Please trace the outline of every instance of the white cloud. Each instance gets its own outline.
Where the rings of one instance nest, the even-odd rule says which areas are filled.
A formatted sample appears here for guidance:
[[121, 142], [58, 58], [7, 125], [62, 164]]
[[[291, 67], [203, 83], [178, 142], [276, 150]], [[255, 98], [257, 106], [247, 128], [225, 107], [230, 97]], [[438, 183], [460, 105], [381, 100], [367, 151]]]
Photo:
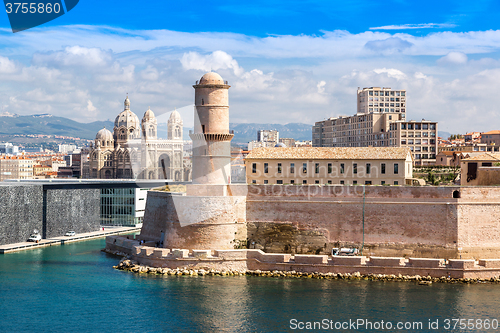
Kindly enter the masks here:
[[461, 52], [450, 52], [445, 56], [437, 60], [437, 63], [446, 65], [447, 64], [455, 64], [453, 65], [459, 64], [463, 64], [467, 63], [468, 59], [467, 55]]
[[242, 74], [244, 70], [240, 67], [235, 59], [231, 56], [225, 52], [219, 50], [207, 55], [202, 55], [196, 52], [189, 52], [184, 54], [181, 59], [181, 63], [184, 69], [188, 70], [193, 69], [198, 70], [202, 70], [206, 72], [213, 70], [216, 71], [222, 69], [233, 69], [234, 74], [238, 76]]
[[407, 76], [402, 71], [392, 68], [386, 69], [388, 68], [383, 68], [379, 69], [374, 69], [374, 72], [378, 74], [387, 74], [388, 77], [394, 78], [398, 80], [406, 79]]
[[[230, 83], [231, 122], [267, 122], [272, 123], [303, 122], [312, 123], [331, 116], [355, 114], [356, 87], [379, 86], [408, 90], [408, 116], [415, 119], [426, 118], [440, 121], [440, 129], [455, 132], [470, 130], [489, 130], [500, 118], [497, 108], [496, 93], [500, 88], [500, 61], [497, 54], [500, 48], [500, 31], [485, 31], [458, 33], [444, 32], [418, 36], [408, 34], [371, 31], [354, 34], [344, 31], [323, 32], [320, 36], [268, 36], [263, 38], [227, 33], [185, 33], [162, 30], [152, 31], [134, 31], [104, 27], [71, 26], [63, 28], [32, 29], [34, 33], [12, 36], [0, 32], [6, 46], [0, 60], [0, 97], [4, 102], [1, 110], [21, 114], [47, 112], [81, 121], [112, 119], [123, 109], [123, 100], [129, 92], [132, 110], [141, 118], [149, 105], [158, 117], [167, 117], [174, 108], [189, 105], [183, 115], [187, 127], [192, 120], [193, 85], [205, 71], [216, 70]], [[47, 32], [57, 32], [58, 39], [48, 38]], [[461, 65], [460, 70], [443, 64]]]
[[371, 30], [397, 30], [418, 29], [441, 28], [452, 28], [457, 26], [455, 24], [443, 23], [439, 24], [433, 23], [424, 23], [422, 24], [413, 24], [393, 25], [389, 25], [377, 27], [372, 27], [368, 29]]

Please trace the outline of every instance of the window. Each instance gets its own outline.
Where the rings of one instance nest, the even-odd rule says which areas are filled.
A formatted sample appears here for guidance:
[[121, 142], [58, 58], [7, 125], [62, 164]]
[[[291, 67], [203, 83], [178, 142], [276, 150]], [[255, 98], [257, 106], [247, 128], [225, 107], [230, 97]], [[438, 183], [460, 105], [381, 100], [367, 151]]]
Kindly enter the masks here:
[[256, 184], [256, 180], [252, 180], [252, 184]]
[[294, 163], [290, 163], [290, 173], [294, 173]]
[[303, 184], [307, 184], [307, 180], [303, 180]]
[[281, 174], [282, 172], [282, 165], [283, 164], [279, 163], [277, 165], [277, 172]]
[[368, 163], [366, 165], [366, 174], [370, 174], [371, 170], [371, 165], [372, 164]]
[[268, 163], [264, 163], [264, 173], [268, 173]]
[[295, 184], [295, 181], [292, 179], [290, 182], [292, 185]]
[[399, 184], [398, 181], [394, 181], [394, 185], [398, 185]]
[[381, 185], [385, 185], [385, 181], [381, 181]]
[[283, 180], [277, 180], [277, 184], [283, 184]]
[[353, 163], [353, 174], [357, 174], [357, 163]]
[[307, 163], [303, 163], [303, 173], [307, 173]]
[[353, 185], [357, 185], [357, 181], [355, 179], [353, 182]]
[[319, 184], [319, 180], [315, 180], [315, 184]]
[[344, 174], [345, 170], [344, 165], [344, 163], [341, 163], [340, 166], [340, 173], [343, 174]]
[[268, 184], [268, 180], [264, 180], [264, 184]]
[[398, 174], [399, 170], [399, 166], [398, 163], [394, 163], [394, 174]]
[[346, 184], [345, 183], [344, 180], [341, 180], [340, 183], [342, 185]]
[[332, 172], [332, 163], [328, 163], [328, 173], [331, 174]]
[[328, 184], [332, 184], [332, 181], [330, 180], [328, 180]]
[[319, 163], [315, 163], [315, 173], [318, 174], [319, 172]]
[[252, 165], [252, 173], [256, 173], [257, 171], [257, 165], [258, 164], [254, 163]]
[[372, 185], [372, 181], [365, 181], [365, 185]]

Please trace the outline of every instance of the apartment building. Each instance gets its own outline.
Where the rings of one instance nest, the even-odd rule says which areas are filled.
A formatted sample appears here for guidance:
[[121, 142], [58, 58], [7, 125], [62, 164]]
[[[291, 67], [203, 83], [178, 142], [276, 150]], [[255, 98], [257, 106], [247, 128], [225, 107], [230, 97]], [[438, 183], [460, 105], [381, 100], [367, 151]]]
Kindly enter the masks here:
[[485, 143], [486, 144], [500, 146], [500, 130], [493, 130], [491, 131], [482, 133], [481, 136], [481, 143]]
[[438, 145], [437, 138], [438, 129], [437, 122], [424, 120], [420, 121], [406, 120], [406, 90], [392, 90], [388, 88], [371, 87], [358, 90], [357, 114], [352, 116], [341, 116], [314, 123], [313, 129], [313, 147], [408, 147], [413, 155], [415, 165], [426, 165], [435, 163]]
[[302, 148], [296, 147], [294, 148], [254, 148], [245, 160], [247, 183], [256, 184], [321, 184], [344, 185], [403, 185], [412, 178], [413, 170], [412, 156], [409, 148], [384, 147], [368, 148], [333, 148], [315, 147]]
[[7, 179], [33, 179], [33, 160], [22, 156], [0, 156], [0, 181]]

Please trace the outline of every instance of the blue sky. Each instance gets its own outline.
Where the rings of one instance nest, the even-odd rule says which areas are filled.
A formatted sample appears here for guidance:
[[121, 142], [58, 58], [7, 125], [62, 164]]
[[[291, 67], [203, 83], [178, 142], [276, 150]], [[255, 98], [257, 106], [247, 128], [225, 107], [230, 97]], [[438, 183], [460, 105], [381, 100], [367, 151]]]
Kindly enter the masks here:
[[313, 123], [332, 116], [355, 114], [356, 87], [387, 86], [408, 91], [408, 116], [412, 119], [431, 119], [439, 121], [441, 130], [455, 132], [497, 129], [500, 118], [496, 97], [500, 87], [500, 39], [499, 2], [495, 1], [257, 1], [239, 3], [226, 1], [90, 1], [82, 0], [72, 11], [40, 27], [12, 34], [6, 13], [0, 17], [0, 112], [27, 114], [47, 112], [81, 121], [112, 119], [121, 111], [125, 94], [129, 93], [133, 110], [140, 118], [149, 106], [161, 118], [175, 108], [179, 109], [188, 127], [192, 119], [193, 83], [206, 71], [213, 69], [230, 81], [231, 120], [235, 122]]

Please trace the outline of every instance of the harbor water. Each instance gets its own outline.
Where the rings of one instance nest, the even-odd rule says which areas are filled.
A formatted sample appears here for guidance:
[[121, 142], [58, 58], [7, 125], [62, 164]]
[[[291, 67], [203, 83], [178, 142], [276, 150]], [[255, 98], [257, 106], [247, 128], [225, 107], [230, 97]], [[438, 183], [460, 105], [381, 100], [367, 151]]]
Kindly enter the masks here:
[[373, 332], [500, 332], [500, 284], [447, 284], [435, 283], [429, 286], [422, 286], [412, 282], [349, 281], [284, 278], [205, 276], [201, 277], [134, 274], [113, 269], [120, 258], [101, 252], [105, 245], [104, 239], [100, 239], [7, 254], [0, 256], [0, 332], [286, 332], [290, 331]]

